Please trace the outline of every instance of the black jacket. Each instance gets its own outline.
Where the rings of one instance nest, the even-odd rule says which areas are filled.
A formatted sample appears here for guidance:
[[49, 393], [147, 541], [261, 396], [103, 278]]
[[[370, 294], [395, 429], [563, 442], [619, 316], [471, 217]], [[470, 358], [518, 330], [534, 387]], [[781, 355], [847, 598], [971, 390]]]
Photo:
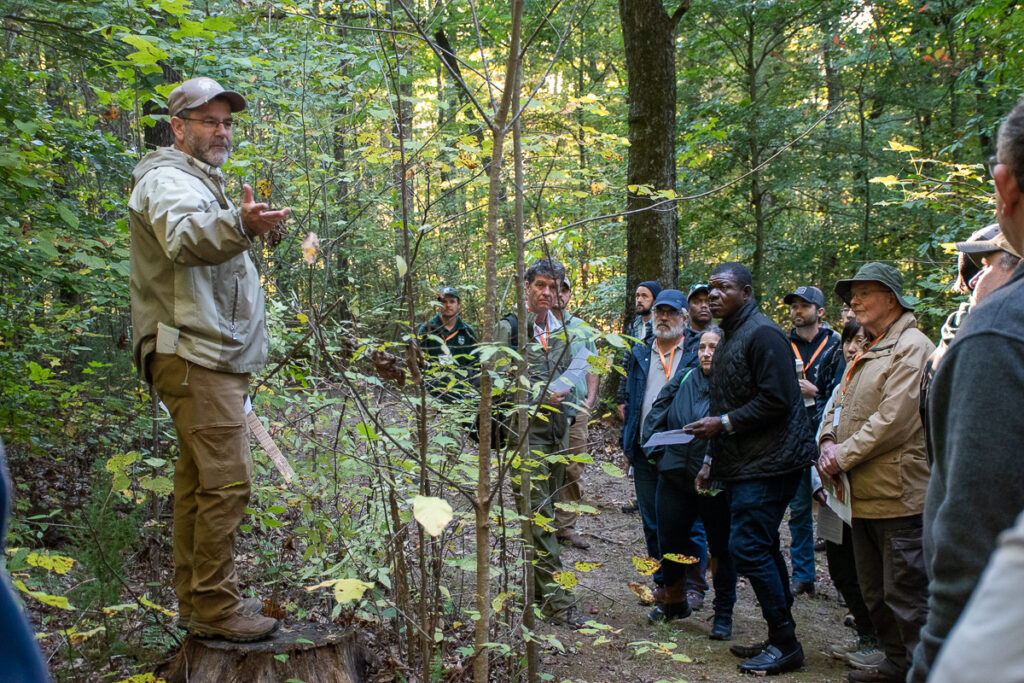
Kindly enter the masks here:
[[[646, 442], [654, 433], [679, 429], [688, 424], [708, 416], [709, 406], [709, 389], [707, 380], [699, 366], [685, 366], [681, 364], [674, 376], [662, 390], [652, 407], [644, 424], [642, 442]], [[668, 445], [657, 458], [658, 471], [677, 471], [680, 475], [695, 479], [701, 467], [709, 446], [708, 442], [695, 438], [688, 443]]]
[[[839, 348], [841, 357], [841, 336], [826, 325], [822, 325], [813, 339], [809, 342], [805, 341], [797, 332], [795, 328], [791, 330], [789, 337], [791, 348], [795, 346], [803, 362], [804, 377], [818, 388], [815, 405], [808, 408], [808, 414], [812, 421], [812, 425], [816, 428], [825, 404], [830, 394], [823, 396], [824, 400], [818, 400], [822, 395], [823, 383], [829, 382], [832, 378], [827, 369], [834, 360], [834, 351]], [[796, 353], [792, 354], [795, 361]]]
[[782, 474], [807, 468], [817, 457], [813, 430], [804, 407], [793, 366], [792, 350], [782, 330], [759, 311], [755, 300], [751, 299], [736, 312], [720, 322], [724, 335], [714, 354], [710, 380], [710, 415], [728, 414], [734, 434], [721, 433], [711, 441], [712, 477], [717, 480], [728, 481], [746, 480]]

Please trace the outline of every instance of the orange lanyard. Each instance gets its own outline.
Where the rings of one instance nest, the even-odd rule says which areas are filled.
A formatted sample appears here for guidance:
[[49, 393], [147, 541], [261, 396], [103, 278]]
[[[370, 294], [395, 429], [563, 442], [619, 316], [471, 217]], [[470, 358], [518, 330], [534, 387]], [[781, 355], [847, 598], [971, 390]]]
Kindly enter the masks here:
[[446, 343], [455, 336], [458, 332], [458, 327], [456, 327], [456, 328], [451, 334], [446, 337], [444, 337], [444, 342]]
[[657, 341], [655, 341], [655, 347], [658, 352], [665, 374], [666, 380], [670, 380], [672, 365], [674, 361], [674, 356], [675, 350], [679, 347], [674, 344], [670, 352], [668, 364], [666, 364], [664, 355], [661, 351]]
[[[803, 366], [803, 373], [805, 379], [806, 377], [807, 371], [814, 363], [818, 356], [828, 343], [830, 337], [826, 336], [810, 358]], [[791, 341], [791, 345], [795, 355], [796, 359], [802, 362], [802, 358], [798, 348], [795, 343], [796, 342]]]
[[[548, 351], [549, 345], [548, 346], [549, 326], [549, 318], [545, 318], [545, 328], [543, 332], [538, 332], [537, 335], [543, 347], [544, 351]], [[535, 326], [538, 327], [536, 324], [535, 322]]]
[[857, 355], [850, 364], [847, 370], [843, 387], [843, 394], [845, 397], [846, 390], [847, 390], [852, 372], [857, 362], [876, 344], [883, 338], [888, 331], [888, 327], [884, 332], [867, 346], [864, 351]]

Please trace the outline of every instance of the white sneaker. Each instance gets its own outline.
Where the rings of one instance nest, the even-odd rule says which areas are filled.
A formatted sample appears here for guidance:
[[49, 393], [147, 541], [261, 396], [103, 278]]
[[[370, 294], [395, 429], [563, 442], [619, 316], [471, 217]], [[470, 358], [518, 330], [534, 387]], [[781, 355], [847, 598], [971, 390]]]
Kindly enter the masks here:
[[866, 670], [877, 669], [878, 667], [885, 658], [885, 654], [876, 646], [870, 646], [848, 654], [845, 658], [849, 665], [856, 669]]

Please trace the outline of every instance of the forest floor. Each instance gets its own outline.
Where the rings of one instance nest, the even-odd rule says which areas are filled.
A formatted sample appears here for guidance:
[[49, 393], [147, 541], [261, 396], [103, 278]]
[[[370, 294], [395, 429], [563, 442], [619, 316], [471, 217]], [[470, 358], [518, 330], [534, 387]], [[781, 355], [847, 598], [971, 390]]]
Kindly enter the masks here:
[[[619, 506], [634, 497], [632, 479], [610, 477], [596, 465], [588, 465], [584, 475], [584, 503], [596, 507], [601, 514], [583, 516], [577, 526], [591, 546], [585, 551], [563, 545], [562, 562], [565, 568], [578, 561], [603, 563], [598, 569], [582, 574], [576, 592], [583, 613], [614, 628], [607, 643], [593, 647], [594, 636], [582, 636], [565, 627], [546, 627], [566, 648], [565, 654], [551, 649], [542, 654], [540, 670], [553, 675], [556, 681], [627, 683], [651, 683], [657, 681], [748, 681], [751, 677], [740, 675], [736, 668], [737, 659], [729, 651], [730, 644], [750, 644], [766, 639], [766, 629], [750, 585], [742, 577], [739, 582], [732, 642], [710, 641], [713, 589], [708, 592], [703, 609], [684, 620], [655, 625], [647, 623], [648, 606], [642, 606], [627, 584], [631, 581], [651, 582], [636, 571], [631, 557], [646, 555], [639, 515], [622, 513]], [[817, 598], [797, 597], [793, 611], [806, 659], [803, 669], [773, 679], [779, 681], [845, 681], [848, 667], [824, 654], [829, 643], [855, 641], [855, 632], [841, 624], [846, 611], [828, 576], [824, 553], [817, 553]], [[592, 428], [594, 462], [616, 460], [622, 455], [616, 443], [617, 429]], [[674, 661], [662, 653], [650, 652], [640, 655], [629, 644], [643, 641], [678, 644], [672, 652], [689, 656], [691, 663]], [[789, 527], [783, 523], [783, 554], [788, 558]]]

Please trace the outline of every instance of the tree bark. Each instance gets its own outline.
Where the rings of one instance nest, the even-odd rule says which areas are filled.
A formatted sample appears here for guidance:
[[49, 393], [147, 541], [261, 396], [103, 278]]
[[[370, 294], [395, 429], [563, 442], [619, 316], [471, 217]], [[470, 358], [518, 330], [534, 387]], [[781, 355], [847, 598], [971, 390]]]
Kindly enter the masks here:
[[[676, 112], [675, 31], [679, 19], [689, 6], [688, 0], [670, 17], [661, 0], [619, 0], [619, 11], [625, 51], [628, 91], [628, 137], [630, 144], [627, 169], [627, 185], [649, 186], [653, 190], [676, 190], [675, 143]], [[651, 206], [656, 200], [628, 191], [626, 209], [638, 212], [627, 214], [627, 282], [626, 313], [628, 321], [634, 311], [632, 294], [639, 282], [650, 279], [659, 281], [663, 287], [676, 287], [678, 275], [677, 209], [672, 202], [651, 210], [636, 211]]]

